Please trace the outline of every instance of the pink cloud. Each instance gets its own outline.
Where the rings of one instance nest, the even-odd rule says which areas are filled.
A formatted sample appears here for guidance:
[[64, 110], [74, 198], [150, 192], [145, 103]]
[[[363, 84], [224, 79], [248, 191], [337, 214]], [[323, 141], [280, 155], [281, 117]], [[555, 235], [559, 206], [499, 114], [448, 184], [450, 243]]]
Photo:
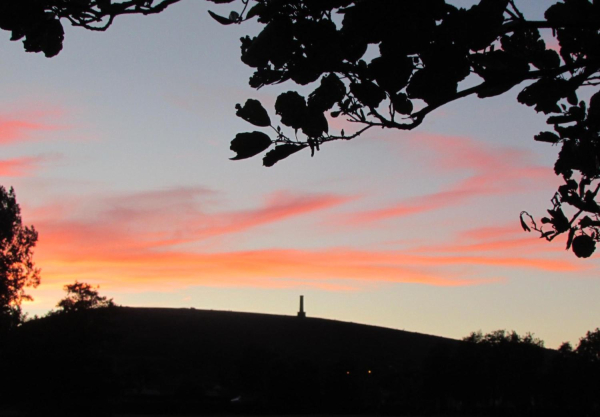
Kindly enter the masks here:
[[351, 201], [355, 197], [332, 194], [295, 194], [288, 192], [276, 192], [267, 197], [263, 205], [255, 209], [225, 213], [212, 217], [210, 226], [206, 228], [201, 219], [198, 225], [201, 234], [206, 236], [243, 231], [247, 229], [301, 215], [328, 209]]
[[30, 175], [39, 168], [39, 165], [46, 159], [39, 157], [23, 157], [21, 158], [15, 158], [4, 160], [0, 160], [0, 177], [21, 177]]
[[[215, 236], [240, 233], [253, 228], [309, 214], [313, 215], [345, 203], [352, 197], [333, 194], [307, 194], [280, 192], [269, 195], [256, 207], [230, 212], [218, 211], [218, 202], [224, 197], [211, 190], [199, 187], [174, 189], [65, 202], [66, 207], [58, 204], [30, 210], [30, 220], [41, 234], [36, 253], [37, 264], [43, 268], [44, 282], [54, 286], [77, 279], [103, 283], [103, 288], [115, 290], [180, 288], [187, 286], [255, 287], [266, 288], [312, 287], [334, 291], [345, 291], [397, 283], [408, 283], [441, 286], [477, 285], [503, 282], [502, 270], [525, 269], [554, 272], [577, 271], [584, 267], [572, 260], [548, 259], [519, 251], [520, 243], [508, 232], [500, 228], [465, 232], [454, 242], [437, 246], [418, 247], [407, 250], [370, 250], [341, 247], [307, 250], [292, 247], [276, 249], [236, 250], [214, 251], [181, 249], [180, 243], [204, 241]], [[478, 272], [495, 266], [499, 271], [493, 279]]]
[[211, 212], [205, 209], [218, 194], [202, 188], [186, 188], [128, 195], [88, 201], [68, 201], [69, 210], [54, 203], [45, 210], [39, 208], [30, 210], [30, 219], [41, 235], [36, 254], [37, 263], [44, 269], [44, 277], [50, 284], [77, 279], [88, 279], [107, 283], [115, 288], [140, 286], [155, 287], [196, 285], [273, 287], [310, 286], [330, 290], [346, 290], [383, 283], [406, 282], [433, 285], [469, 285], [487, 282], [476, 277], [465, 278], [432, 269], [442, 264], [421, 255], [404, 255], [399, 253], [353, 250], [341, 248], [308, 251], [293, 249], [261, 249], [252, 251], [200, 252], [183, 251], [174, 246], [180, 243], [205, 240], [214, 236], [239, 233], [252, 228], [323, 211], [346, 202], [353, 197], [331, 194], [300, 194], [281, 192], [268, 195], [258, 207], [230, 212]]
[[588, 266], [581, 263], [569, 253], [565, 253], [565, 246], [557, 242], [550, 243], [531, 234], [523, 232], [516, 221], [515, 224], [463, 231], [454, 238], [448, 239], [446, 243], [413, 247], [407, 252], [418, 255], [425, 254], [450, 265], [456, 262], [467, 264], [473, 262], [483, 265], [489, 265], [508, 266], [514, 268], [532, 268], [540, 270], [569, 272], [585, 270]]
[[[132, 251], [171, 246], [184, 243], [199, 242], [215, 236], [241, 233], [253, 228], [328, 209], [349, 201], [351, 197], [332, 194], [295, 194], [287, 192], [280, 192], [269, 195], [259, 207], [229, 212], [222, 212], [206, 209], [215, 204], [216, 192], [202, 188], [182, 188], [98, 199], [75, 201], [69, 201], [70, 211], [55, 204], [49, 207], [47, 215], [42, 207], [32, 210], [34, 224], [43, 232], [40, 243], [69, 257], [74, 254], [119, 251]], [[74, 245], [78, 248], [72, 251]]]
[[501, 239], [509, 237], [514, 237], [517, 232], [520, 232], [519, 235], [523, 236], [522, 230], [516, 221], [514, 224], [503, 225], [487, 227], [483, 227], [475, 229], [471, 229], [461, 232], [460, 239], [467, 240], [475, 240], [479, 241], [484, 240], [494, 240], [499, 238]]
[[63, 116], [61, 111], [55, 109], [46, 111], [35, 110], [15, 112], [10, 114], [0, 114], [0, 144], [11, 144], [17, 142], [36, 140], [41, 137], [35, 133], [63, 130], [69, 127], [57, 124], [53, 121]]
[[408, 198], [383, 208], [355, 213], [346, 218], [348, 224], [358, 224], [411, 215], [437, 210], [466, 203], [470, 200], [484, 196], [511, 194], [530, 190], [552, 180], [550, 168], [533, 165], [530, 161], [531, 155], [524, 150], [505, 147], [493, 147], [464, 137], [418, 134], [406, 137], [410, 154], [426, 154], [430, 165], [422, 168], [435, 172], [440, 176], [466, 172], [470, 174], [467, 178], [456, 182], [444, 190], [419, 196]]
[[[215, 237], [240, 234], [264, 226], [302, 217], [313, 218], [353, 200], [354, 196], [330, 193], [303, 193], [284, 191], [271, 194], [242, 210], [221, 210], [226, 197], [218, 192], [200, 186], [116, 195], [72, 197], [48, 206], [28, 209], [28, 219], [41, 233], [36, 255], [38, 265], [43, 268], [44, 283], [64, 283], [77, 279], [103, 283], [103, 288], [122, 289], [161, 289], [188, 286], [246, 286], [270, 288], [309, 287], [337, 291], [400, 283], [409, 283], [442, 286], [476, 285], [503, 282], [503, 271], [526, 270], [557, 272], [580, 271], [584, 266], [571, 260], [547, 259], [536, 251], [524, 253], [521, 248], [538, 241], [514, 228], [509, 231], [502, 227], [466, 231], [441, 244], [417, 247], [410, 245], [403, 251], [335, 247], [302, 251], [290, 243], [287, 248], [246, 250], [230, 249], [217, 251], [213, 245], [209, 251], [185, 243], [204, 243]], [[360, 213], [360, 221], [373, 221], [448, 207], [482, 195], [495, 195], [514, 191], [515, 187], [527, 188], [523, 176], [537, 181], [544, 172], [528, 163], [528, 156], [510, 149], [493, 149], [464, 138], [451, 138], [444, 144], [439, 137], [420, 136], [409, 144], [426, 152], [435, 152], [433, 165], [440, 173], [467, 170], [470, 176], [456, 182], [447, 190], [406, 199], [386, 209]], [[492, 279], [484, 273], [491, 266], [498, 271]], [[456, 161], [463, 154], [469, 156], [464, 162]]]

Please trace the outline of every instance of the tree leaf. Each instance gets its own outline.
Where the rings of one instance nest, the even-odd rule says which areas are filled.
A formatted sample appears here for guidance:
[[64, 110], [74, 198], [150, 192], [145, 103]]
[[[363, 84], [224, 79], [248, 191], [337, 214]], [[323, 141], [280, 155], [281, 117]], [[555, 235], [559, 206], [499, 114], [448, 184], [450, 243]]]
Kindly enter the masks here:
[[271, 122], [267, 112], [258, 100], [252, 99], [248, 99], [243, 107], [239, 104], [235, 105], [237, 110], [236, 115], [241, 118], [248, 122], [257, 126], [263, 127], [267, 127], [271, 125]]
[[305, 148], [307, 146], [299, 143], [298, 145], [292, 144], [285, 144], [277, 146], [272, 150], [267, 153], [263, 159], [263, 166], [270, 167], [279, 161], [286, 158], [291, 155]]
[[225, 17], [218, 15], [215, 13], [209, 10], [208, 12], [212, 18], [222, 25], [229, 25], [235, 23], [235, 21]]
[[590, 127], [594, 129], [600, 130], [600, 92], [596, 92], [591, 98], [589, 102], [590, 103], [587, 116], [587, 122]]
[[570, 224], [568, 218], [564, 214], [561, 208], [557, 207], [556, 209], [550, 209], [546, 211], [551, 215], [552, 219], [552, 223], [557, 233], [563, 233], [570, 229]]
[[563, 98], [569, 98], [573, 101], [574, 91], [574, 87], [568, 81], [558, 78], [554, 79], [542, 78], [534, 83], [524, 88], [517, 97], [519, 102], [528, 106], [533, 106], [537, 112], [552, 113], [556, 113], [561, 112], [557, 102]]
[[374, 83], [366, 80], [360, 83], [350, 83], [350, 89], [353, 95], [362, 103], [366, 106], [376, 108], [386, 97], [383, 89]]
[[543, 238], [548, 239], [549, 236], [554, 234], [555, 233], [557, 232], [550, 230], [552, 231], [548, 231], [541, 234], [540, 238]]
[[239, 160], [248, 158], [256, 155], [267, 149], [272, 143], [271, 139], [264, 133], [255, 131], [253, 132], [246, 132], [237, 134], [235, 138], [231, 142], [230, 149], [238, 154], [234, 157], [229, 159], [233, 160]]
[[407, 85], [414, 68], [413, 60], [408, 56], [388, 58], [381, 56], [373, 59], [368, 67], [370, 72], [374, 77], [378, 85], [390, 94], [394, 94]]
[[522, 227], [524, 231], [531, 232], [531, 230], [524, 220], [522, 214], [520, 217], [520, 222]]
[[555, 144], [559, 142], [560, 140], [559, 136], [552, 132], [544, 131], [546, 132], [541, 132], [537, 135], [534, 136], [534, 140], [538, 141], [551, 143]]
[[336, 74], [332, 73], [322, 78], [321, 81], [320, 86], [311, 93], [308, 98], [308, 107], [324, 112], [332, 108], [335, 104], [343, 99], [346, 93], [346, 87]]
[[404, 93], [398, 93], [391, 96], [391, 101], [394, 107], [394, 111], [399, 112], [397, 113], [408, 115], [412, 113], [413, 109], [413, 104]]
[[301, 128], [303, 125], [307, 115], [307, 107], [305, 98], [296, 92], [294, 91], [289, 91], [279, 95], [276, 101], [275, 106], [276, 113], [281, 116], [281, 123], [297, 130]]
[[566, 248], [566, 250], [570, 249], [574, 236], [576, 230], [575, 228], [571, 228], [569, 232]]
[[246, 16], [246, 20], [256, 16], [260, 16], [260, 14], [266, 10], [266, 6], [263, 4], [258, 3], [260, 4], [257, 4], [249, 10]]
[[318, 111], [309, 111], [305, 120], [302, 126], [302, 132], [308, 136], [314, 138], [320, 137], [324, 132], [328, 132], [328, 124], [327, 120], [325, 116], [322, 112]]

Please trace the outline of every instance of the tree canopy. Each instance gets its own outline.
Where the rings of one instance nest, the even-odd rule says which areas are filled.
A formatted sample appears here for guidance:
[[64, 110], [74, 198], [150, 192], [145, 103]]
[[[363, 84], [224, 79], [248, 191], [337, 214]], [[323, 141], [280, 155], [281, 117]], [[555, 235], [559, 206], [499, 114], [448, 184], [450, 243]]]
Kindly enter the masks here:
[[560, 346], [559, 351], [566, 354], [575, 354], [591, 362], [594, 362], [600, 365], [600, 328], [597, 328], [593, 331], [588, 331], [584, 337], [580, 338], [578, 346], [574, 350], [569, 342], [565, 342]]
[[463, 341], [480, 345], [482, 346], [495, 347], [507, 345], [524, 345], [542, 348], [544, 347], [544, 342], [540, 339], [536, 337], [531, 333], [527, 333], [523, 336], [519, 335], [516, 331], [497, 330], [484, 335], [481, 331], [473, 332], [468, 336], [462, 339]]
[[[258, 101], [251, 99], [237, 107], [237, 115], [255, 126], [274, 128], [273, 138], [257, 131], [238, 134], [230, 144], [237, 160], [252, 157], [274, 146], [263, 158], [263, 165], [270, 166], [305, 148], [310, 148], [312, 156], [328, 141], [352, 139], [375, 127], [410, 131], [421, 124], [430, 113], [448, 103], [469, 96], [484, 98], [500, 95], [525, 82], [517, 98], [519, 102], [547, 115], [551, 131], [540, 132], [534, 140], [562, 146], [553, 170], [565, 180], [552, 199], [552, 207], [539, 226], [528, 212], [521, 212], [521, 223], [525, 231], [535, 230], [548, 241], [563, 233], [568, 233], [567, 246], [579, 257], [590, 257], [600, 239], [600, 207], [597, 202], [600, 173], [600, 93], [596, 92], [588, 101], [579, 98], [585, 87], [597, 86], [600, 79], [600, 3], [586, 0], [565, 0], [550, 7], [541, 21], [527, 20], [512, 0], [483, 0], [469, 9], [458, 8], [441, 0], [399, 2], [335, 0], [330, 1], [274, 2], [259, 1], [245, 14], [232, 13], [229, 18], [217, 17], [222, 24], [233, 23], [256, 16], [266, 26], [258, 36], [241, 39], [242, 61], [256, 70], [249, 83], [257, 88], [290, 80], [300, 85], [315, 83], [316, 88], [306, 97], [292, 90], [278, 96], [274, 112], [280, 116], [280, 123], [272, 123], [268, 113]], [[344, 117], [356, 126], [353, 131], [330, 135], [327, 117]], [[547, 28], [558, 43], [558, 48], [548, 47], [540, 32]], [[570, 206], [571, 214], [563, 212], [564, 206]]]
[[25, 291], [27, 287], [36, 287], [40, 281], [40, 271], [34, 266], [32, 250], [39, 236], [33, 226], [24, 226], [21, 219], [20, 208], [16, 200], [14, 189], [7, 190], [0, 185], [0, 332], [8, 330], [20, 322], [22, 318], [21, 303], [26, 300], [33, 300]]
[[[267, 168], [306, 148], [314, 156], [327, 142], [352, 139], [375, 127], [409, 131], [421, 125], [429, 114], [450, 102], [472, 95], [482, 99], [500, 95], [519, 86], [518, 102], [548, 116], [549, 129], [534, 136], [535, 140], [561, 146], [553, 171], [565, 181], [551, 199], [552, 206], [538, 224], [527, 212], [521, 212], [521, 223], [525, 231], [535, 231], [548, 241], [567, 233], [567, 247], [579, 257], [590, 257], [600, 239], [600, 206], [597, 199], [600, 174], [600, 94], [593, 89], [600, 81], [600, 2], [587, 0], [563, 0], [546, 9], [543, 21], [528, 20], [512, 0], [482, 0], [467, 10], [439, 0], [302, 0], [298, 1], [240, 0], [208, 0], [214, 3], [232, 3], [234, 8], [226, 17], [209, 12], [218, 23], [229, 25], [256, 18], [264, 27], [256, 37], [245, 36], [241, 40], [241, 61], [256, 70], [250, 79], [250, 87], [257, 88], [286, 82], [314, 88], [307, 96], [292, 90], [279, 94], [274, 107], [279, 123], [275, 122], [259, 101], [251, 99], [236, 105], [236, 115], [257, 127], [271, 129], [271, 133], [256, 130], [237, 134], [230, 144], [235, 160], [250, 158], [269, 150], [262, 159]], [[66, 19], [75, 25], [94, 30], [106, 30], [118, 15], [156, 13], [181, 0], [80, 0], [68, 2], [61, 0], [9, 0], [0, 5], [0, 28], [12, 31], [12, 40], [24, 38], [25, 50], [53, 56], [61, 50], [64, 33], [59, 20]], [[344, 117], [355, 126], [350, 132], [330, 133], [328, 118]], [[548, 46], [539, 30], [546, 30], [559, 46]]]
[[100, 296], [98, 291], [99, 286], [95, 287], [86, 283], [81, 283], [76, 281], [76, 283], [65, 285], [63, 289], [67, 292], [67, 296], [58, 303], [59, 312], [67, 313], [92, 309], [110, 307], [115, 306], [113, 299], [109, 299], [104, 296]]
[[110, 27], [117, 16], [128, 14], [141, 14], [145, 15], [158, 13], [181, 0], [128, 0], [124, 1], [107, 0], [5, 0], [0, 3], [0, 29], [11, 31], [11, 41], [22, 40], [26, 52], [43, 52], [47, 58], [57, 55], [63, 48], [64, 30], [60, 19], [67, 19], [72, 25], [83, 27], [90, 30], [103, 31]]

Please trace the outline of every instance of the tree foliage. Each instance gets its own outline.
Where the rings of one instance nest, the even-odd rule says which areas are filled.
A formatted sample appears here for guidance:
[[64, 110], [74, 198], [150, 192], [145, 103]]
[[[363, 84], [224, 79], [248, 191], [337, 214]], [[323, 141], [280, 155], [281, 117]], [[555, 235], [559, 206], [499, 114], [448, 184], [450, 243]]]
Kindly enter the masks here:
[[587, 360], [600, 364], [600, 328], [597, 328], [593, 331], [588, 331], [585, 336], [581, 338], [577, 347], [574, 352]]
[[24, 47], [27, 52], [43, 52], [47, 58], [57, 55], [63, 48], [64, 30], [60, 19], [68, 20], [72, 25], [83, 27], [90, 30], [103, 31], [110, 27], [117, 16], [128, 14], [149, 14], [158, 13], [181, 0], [127, 0], [123, 1], [115, 0], [3, 0], [0, 4], [0, 29], [11, 31], [11, 41], [23, 40]]
[[527, 333], [523, 336], [521, 336], [515, 331], [497, 330], [484, 335], [481, 331], [473, 332], [468, 336], [462, 339], [463, 341], [476, 344], [483, 346], [496, 347], [510, 345], [525, 345], [543, 348], [545, 343], [541, 339], [537, 338], [531, 333]]
[[[549, 241], [567, 232], [567, 249], [571, 248], [578, 257], [590, 257], [600, 239], [600, 206], [596, 200], [600, 185], [600, 92], [585, 101], [578, 97], [585, 87], [598, 85], [600, 78], [600, 3], [586, 0], [566, 0], [550, 7], [541, 21], [527, 20], [512, 0], [483, 0], [468, 9], [456, 7], [441, 0], [414, 1], [358, 0], [299, 1], [295, 2], [254, 0], [252, 8], [243, 0], [243, 11], [233, 13], [234, 19], [217, 18], [222, 23], [235, 23], [255, 17], [265, 26], [258, 36], [241, 39], [241, 60], [255, 70], [249, 84], [255, 88], [291, 81], [300, 85], [315, 85], [313, 91], [306, 97], [292, 90], [281, 94], [275, 104], [275, 113], [280, 116], [280, 123], [270, 124], [275, 133], [271, 140], [273, 147], [263, 158], [263, 165], [269, 166], [305, 148], [310, 148], [313, 156], [326, 142], [352, 139], [375, 127], [411, 130], [422, 124], [427, 115], [445, 104], [469, 96], [484, 98], [500, 95], [521, 84], [518, 102], [547, 115], [551, 131], [542, 132], [533, 139], [562, 147], [553, 170], [565, 181], [552, 199], [552, 207], [539, 226], [527, 212], [521, 214], [523, 229], [534, 230]], [[233, 159], [249, 158], [267, 150], [265, 138], [255, 133], [237, 137], [230, 148], [238, 154]], [[255, 100], [248, 100], [237, 114], [254, 126], [264, 126], [270, 119], [266, 110]], [[328, 127], [328, 118], [344, 117], [357, 127], [351, 132], [331, 133]], [[548, 29], [559, 45], [558, 50], [548, 47], [539, 32]], [[574, 213], [566, 215], [563, 206], [568, 206]]]
[[111, 307], [115, 306], [113, 299], [108, 299], [104, 296], [100, 296], [98, 291], [99, 286], [95, 287], [86, 283], [80, 283], [76, 281], [76, 283], [65, 285], [63, 289], [67, 292], [67, 296], [58, 303], [59, 312], [69, 313], [73, 312], [100, 308]]
[[[589, 0], [564, 0], [548, 8], [542, 21], [527, 20], [513, 0], [481, 0], [467, 10], [439, 0], [297, 0], [208, 0], [214, 3], [234, 3], [236, 7], [225, 16], [209, 12], [218, 23], [229, 25], [255, 18], [264, 26], [258, 36], [241, 38], [241, 61], [256, 70], [250, 79], [250, 86], [255, 88], [288, 82], [313, 89], [307, 96], [291, 90], [280, 94], [275, 103], [275, 114], [281, 118], [275, 124], [260, 102], [252, 99], [236, 106], [236, 115], [257, 127], [274, 129], [272, 135], [257, 131], [237, 134], [231, 145], [236, 160], [250, 158], [265, 152], [263, 164], [269, 167], [309, 147], [313, 157], [327, 142], [352, 139], [375, 127], [409, 131], [421, 125], [429, 114], [448, 103], [471, 95], [482, 99], [500, 95], [519, 85], [518, 102], [548, 116], [549, 129], [534, 136], [535, 140], [561, 147], [554, 170], [564, 181], [552, 199], [552, 207], [539, 224], [526, 212], [521, 212], [521, 224], [526, 231], [535, 231], [548, 241], [567, 233], [567, 247], [579, 257], [590, 257], [600, 237], [600, 207], [597, 196], [600, 189], [600, 92], [584, 95], [584, 88], [597, 86], [600, 81], [600, 2]], [[24, 39], [25, 50], [53, 56], [61, 50], [64, 34], [60, 20], [67, 19], [74, 25], [94, 30], [107, 30], [117, 15], [157, 13], [180, 0], [5, 0], [0, 6], [0, 28], [11, 31], [13, 40]], [[328, 118], [343, 117], [355, 126], [351, 132], [330, 133]], [[549, 48], [539, 30], [550, 32], [558, 47]]]
[[21, 303], [26, 300], [33, 300], [25, 291], [27, 287], [36, 287], [40, 282], [40, 270], [34, 267], [33, 256], [33, 249], [39, 236], [33, 226], [23, 226], [20, 211], [13, 187], [8, 191], [0, 185], [0, 331], [5, 331], [20, 323], [22, 318]]
[[[580, 340], [575, 350], [569, 342], [563, 343], [558, 350], [559, 354], [555, 358], [553, 366], [555, 372], [553, 384], [554, 390], [553, 395], [556, 399], [558, 404], [574, 404], [573, 411], [584, 410], [597, 410], [600, 405], [600, 328], [588, 332]], [[559, 388], [562, 383], [564, 387]], [[568, 380], [568, 384], [563, 383]], [[579, 414], [589, 414], [589, 412]]]
[[505, 409], [515, 408], [523, 411], [531, 408], [531, 398], [541, 399], [543, 395], [543, 383], [544, 365], [546, 352], [543, 348], [544, 342], [528, 333], [523, 336], [514, 331], [497, 330], [484, 335], [480, 331], [472, 333], [462, 340], [467, 343], [462, 344], [457, 352], [456, 360], [458, 367], [455, 377], [458, 387], [456, 395], [467, 403], [476, 404], [482, 402], [497, 409]]

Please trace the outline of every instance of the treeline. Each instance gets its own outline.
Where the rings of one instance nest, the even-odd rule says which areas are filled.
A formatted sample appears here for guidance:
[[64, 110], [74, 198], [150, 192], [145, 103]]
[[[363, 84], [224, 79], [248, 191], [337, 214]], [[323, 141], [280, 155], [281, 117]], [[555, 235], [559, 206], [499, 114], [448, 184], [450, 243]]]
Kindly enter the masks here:
[[[583, 416], [598, 415], [600, 410], [600, 347], [600, 330], [596, 329], [581, 339], [575, 350], [567, 342], [557, 351], [544, 349], [543, 342], [529, 334], [520, 337], [516, 332], [496, 331], [483, 336], [479, 331], [467, 337], [453, 350], [443, 349], [432, 352], [423, 376], [422, 391], [426, 399], [417, 405], [429, 413], [447, 412], [470, 415], [529, 415], [550, 416], [554, 415]], [[590, 341], [595, 344], [593, 353], [589, 348]]]

